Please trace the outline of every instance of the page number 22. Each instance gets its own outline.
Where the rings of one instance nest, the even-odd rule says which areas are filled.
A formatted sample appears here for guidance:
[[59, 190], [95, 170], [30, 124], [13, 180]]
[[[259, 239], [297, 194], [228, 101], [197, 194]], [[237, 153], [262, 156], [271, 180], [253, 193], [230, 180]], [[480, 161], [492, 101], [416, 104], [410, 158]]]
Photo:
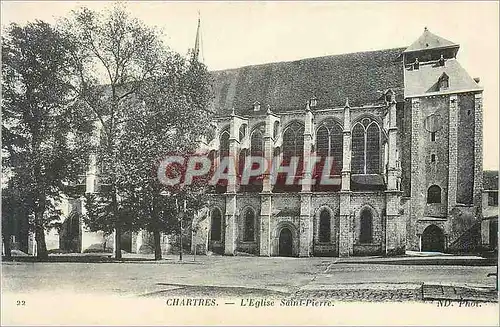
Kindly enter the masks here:
[[17, 300], [16, 303], [17, 306], [25, 306], [26, 304], [27, 303], [23, 300]]

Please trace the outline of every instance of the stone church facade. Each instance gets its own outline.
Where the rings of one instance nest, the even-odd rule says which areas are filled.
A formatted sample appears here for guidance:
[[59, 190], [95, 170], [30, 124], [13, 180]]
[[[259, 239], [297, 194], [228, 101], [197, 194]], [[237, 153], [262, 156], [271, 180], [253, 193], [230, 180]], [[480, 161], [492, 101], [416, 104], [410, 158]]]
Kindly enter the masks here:
[[[203, 141], [200, 151], [209, 153], [216, 165], [226, 156], [235, 158], [241, 168], [248, 155], [261, 156], [269, 161], [297, 156], [306, 161], [313, 155], [333, 158], [333, 165], [327, 174], [332, 184], [309, 183], [286, 185], [272, 182], [273, 177], [267, 172], [256, 178], [248, 185], [241, 185], [241, 169], [229, 176], [226, 185], [217, 185], [209, 195], [209, 208], [200, 212], [191, 239], [192, 252], [232, 255], [249, 254], [263, 256], [319, 256], [390, 255], [413, 251], [467, 252], [480, 247], [493, 232], [485, 233], [489, 222], [497, 222], [497, 217], [483, 219], [482, 114], [482, 89], [477, 78], [471, 78], [455, 59], [460, 46], [426, 30], [410, 47], [322, 57], [252, 66], [213, 72], [215, 97], [212, 108], [217, 114], [213, 123], [214, 138]], [[76, 252], [110, 250], [114, 247], [114, 236], [88, 231], [74, 212], [84, 213], [83, 199], [68, 199], [62, 211], [67, 213], [60, 231], [50, 231], [46, 238], [49, 249], [60, 249]], [[150, 235], [146, 232], [126, 233], [122, 236], [123, 249], [128, 252], [152, 252]], [[98, 178], [96, 168], [92, 166], [82, 182], [86, 192], [94, 192]], [[311, 168], [302, 170], [296, 180], [318, 180], [321, 163]], [[34, 242], [21, 236], [21, 249], [34, 254]], [[171, 240], [163, 235], [162, 246], [167, 253]]]
[[[482, 86], [461, 67], [456, 58], [460, 46], [426, 30], [410, 47], [323, 57], [253, 66], [214, 72], [215, 94], [214, 108], [218, 114], [214, 122], [214, 138], [204, 143], [204, 148], [217, 163], [224, 155], [236, 158], [240, 165], [248, 155], [262, 155], [269, 161], [292, 154], [306, 159], [313, 154], [333, 157], [335, 161], [329, 177], [335, 182], [327, 186], [311, 183], [290, 186], [272, 185], [270, 173], [265, 173], [249, 185], [239, 185], [241, 171], [229, 176], [226, 185], [216, 188], [210, 196], [210, 208], [206, 218], [201, 220], [191, 243], [198, 253], [216, 253], [228, 255], [247, 253], [263, 256], [342, 256], [386, 254], [401, 254], [408, 250], [421, 251], [467, 251], [480, 243], [482, 184]], [[305, 169], [300, 177], [309, 181], [317, 176], [317, 169]]]

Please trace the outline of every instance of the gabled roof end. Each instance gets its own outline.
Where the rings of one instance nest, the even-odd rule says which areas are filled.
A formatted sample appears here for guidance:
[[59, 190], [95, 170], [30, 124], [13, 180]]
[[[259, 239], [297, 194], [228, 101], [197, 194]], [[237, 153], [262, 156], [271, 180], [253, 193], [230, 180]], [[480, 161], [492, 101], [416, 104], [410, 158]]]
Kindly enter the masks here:
[[455, 48], [459, 48], [459, 44], [453, 42], [436, 35], [430, 32], [426, 26], [422, 35], [403, 52], [404, 53], [423, 51], [432, 49]]

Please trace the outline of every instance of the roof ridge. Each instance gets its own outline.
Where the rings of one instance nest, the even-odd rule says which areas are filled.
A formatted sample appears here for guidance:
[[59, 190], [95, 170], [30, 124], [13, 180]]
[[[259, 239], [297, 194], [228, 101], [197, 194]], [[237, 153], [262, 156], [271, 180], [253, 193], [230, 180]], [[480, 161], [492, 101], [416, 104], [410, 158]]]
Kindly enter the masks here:
[[253, 64], [235, 67], [223, 69], [213, 70], [208, 71], [211, 73], [215, 73], [219, 72], [236, 70], [246, 68], [255, 67], [259, 67], [269, 65], [284, 63], [291, 63], [310, 60], [326, 58], [346, 56], [358, 54], [366, 54], [378, 52], [397, 51], [402, 52], [409, 47], [394, 47], [396, 48], [391, 48], [375, 50], [360, 51], [344, 53], [334, 54], [314, 57], [310, 57], [292, 60], [276, 61], [269, 62], [257, 64]]

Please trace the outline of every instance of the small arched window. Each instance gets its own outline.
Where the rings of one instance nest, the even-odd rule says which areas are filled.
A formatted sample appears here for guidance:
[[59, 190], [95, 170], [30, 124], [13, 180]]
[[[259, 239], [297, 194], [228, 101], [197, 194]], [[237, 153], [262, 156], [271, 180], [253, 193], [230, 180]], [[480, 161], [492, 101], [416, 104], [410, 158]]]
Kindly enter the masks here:
[[328, 210], [324, 209], [325, 210], [322, 210], [320, 214], [319, 225], [319, 242], [330, 242], [331, 238], [331, 218], [330, 214]]
[[447, 74], [443, 73], [439, 79], [439, 90], [445, 90], [449, 88], [449, 78]]
[[211, 219], [211, 232], [210, 237], [212, 241], [221, 241], [222, 221], [222, 215], [219, 209], [215, 208], [212, 212]]
[[245, 213], [244, 220], [244, 241], [254, 241], [255, 239], [255, 217], [254, 213], [252, 209], [248, 208]]
[[429, 187], [427, 193], [427, 203], [441, 203], [441, 189], [440, 187], [436, 185], [433, 185]]
[[360, 218], [360, 231], [359, 242], [362, 243], [370, 243], [373, 241], [372, 230], [373, 219], [371, 210], [367, 208], [366, 208], [361, 211]]

